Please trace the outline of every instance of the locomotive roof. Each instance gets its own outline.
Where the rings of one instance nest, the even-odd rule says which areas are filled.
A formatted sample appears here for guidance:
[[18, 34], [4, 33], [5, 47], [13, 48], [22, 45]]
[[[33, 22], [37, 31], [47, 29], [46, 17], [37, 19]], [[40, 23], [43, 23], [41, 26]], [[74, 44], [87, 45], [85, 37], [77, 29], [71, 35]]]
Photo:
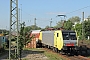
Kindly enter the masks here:
[[76, 31], [68, 30], [62, 30], [62, 32], [74, 32]]

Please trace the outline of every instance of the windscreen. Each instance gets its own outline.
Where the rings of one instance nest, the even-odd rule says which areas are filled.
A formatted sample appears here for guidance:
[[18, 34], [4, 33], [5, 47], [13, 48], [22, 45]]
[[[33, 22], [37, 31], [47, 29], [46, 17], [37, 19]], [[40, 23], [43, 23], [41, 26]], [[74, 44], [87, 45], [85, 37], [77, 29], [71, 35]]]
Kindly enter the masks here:
[[76, 35], [76, 33], [74, 32], [62, 32], [63, 38], [63, 40], [77, 40]]

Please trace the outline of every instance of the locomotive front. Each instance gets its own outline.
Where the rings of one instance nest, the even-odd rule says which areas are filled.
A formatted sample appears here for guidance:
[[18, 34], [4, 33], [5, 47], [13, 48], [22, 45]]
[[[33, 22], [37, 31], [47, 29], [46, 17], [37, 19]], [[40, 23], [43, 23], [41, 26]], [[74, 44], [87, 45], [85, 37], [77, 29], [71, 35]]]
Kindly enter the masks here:
[[63, 50], [69, 50], [67, 51], [77, 50], [78, 48], [77, 49], [78, 45], [78, 41], [76, 36], [76, 32], [74, 31], [62, 31], [63, 41]]

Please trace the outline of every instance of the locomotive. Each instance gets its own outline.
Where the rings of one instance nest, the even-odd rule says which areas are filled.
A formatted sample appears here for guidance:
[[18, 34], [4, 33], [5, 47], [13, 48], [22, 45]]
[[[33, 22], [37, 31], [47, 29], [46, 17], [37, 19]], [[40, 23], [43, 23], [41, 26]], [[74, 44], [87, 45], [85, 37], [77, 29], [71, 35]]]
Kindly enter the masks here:
[[57, 52], [60, 51], [66, 52], [70, 52], [74, 50], [76, 50], [77, 52], [78, 48], [78, 41], [77, 36], [75, 31], [67, 30], [56, 30], [54, 31], [41, 31], [40, 34], [39, 39], [37, 44], [39, 44], [39, 46], [46, 47], [50, 48]]

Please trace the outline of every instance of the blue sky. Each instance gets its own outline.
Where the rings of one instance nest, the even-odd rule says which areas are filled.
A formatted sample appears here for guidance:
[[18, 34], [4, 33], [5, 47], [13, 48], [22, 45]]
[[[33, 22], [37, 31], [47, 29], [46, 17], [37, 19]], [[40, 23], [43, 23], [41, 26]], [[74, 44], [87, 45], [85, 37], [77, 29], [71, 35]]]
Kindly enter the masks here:
[[[64, 14], [68, 17], [65, 19], [67, 19], [73, 16], [80, 16], [78, 17], [82, 18], [82, 14], [83, 10], [85, 13], [85, 17], [86, 19], [88, 15], [90, 15], [90, 4], [90, 0], [18, 0], [18, 4], [20, 9], [21, 7], [21, 3], [22, 5], [22, 21], [25, 21], [27, 27], [28, 26], [33, 25], [34, 23], [34, 18], [38, 19], [36, 20], [37, 26], [42, 27], [42, 28], [48, 25], [50, 25], [50, 21], [52, 17], [52, 26], [54, 26], [57, 24], [55, 23], [61, 20], [61, 18], [59, 17], [55, 17], [59, 14]], [[0, 3], [0, 29], [7, 29], [5, 28], [9, 29], [10, 15], [10, 0], [1, 0]], [[84, 7], [87, 7], [85, 6], [89, 6], [89, 7], [85, 8]], [[80, 8], [84, 8], [84, 9], [83, 9]], [[82, 9], [81, 10], [80, 10], [78, 9]], [[74, 13], [69, 13], [72, 12]], [[77, 10], [79, 11], [76, 11]], [[74, 11], [76, 12], [73, 12]]]

